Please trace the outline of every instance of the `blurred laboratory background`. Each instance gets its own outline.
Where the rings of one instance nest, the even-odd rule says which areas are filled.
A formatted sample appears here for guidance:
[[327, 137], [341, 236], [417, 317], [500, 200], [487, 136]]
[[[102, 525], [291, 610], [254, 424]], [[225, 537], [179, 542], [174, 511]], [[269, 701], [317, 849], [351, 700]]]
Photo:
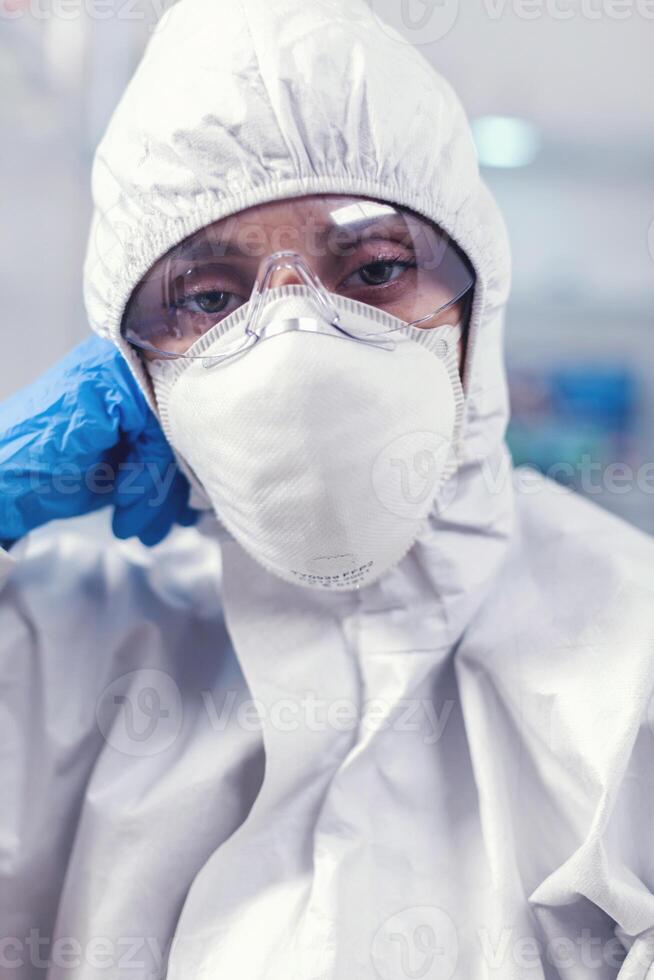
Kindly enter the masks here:
[[[505, 214], [512, 244], [514, 275], [506, 338], [513, 413], [509, 440], [516, 462], [534, 465], [654, 533], [654, 23], [654, 4], [632, 0], [490, 0], [369, 0], [374, 10], [400, 30], [455, 86], [472, 120], [481, 166]], [[81, 271], [90, 214], [89, 174], [93, 150], [167, 0], [0, 0], [0, 197], [1, 289], [4, 300], [0, 378], [0, 399], [33, 378], [87, 332], [81, 292]]]

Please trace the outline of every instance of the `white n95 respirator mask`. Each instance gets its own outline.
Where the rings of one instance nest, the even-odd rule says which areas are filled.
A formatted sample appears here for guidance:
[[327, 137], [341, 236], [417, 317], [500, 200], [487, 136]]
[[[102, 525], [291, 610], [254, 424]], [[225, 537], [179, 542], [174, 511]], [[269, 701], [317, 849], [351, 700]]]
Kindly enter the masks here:
[[442, 485], [456, 467], [455, 447], [464, 398], [458, 372], [459, 326], [443, 326], [429, 330], [411, 327], [375, 308], [330, 294], [343, 330], [328, 324], [316, 293], [308, 286], [284, 286], [267, 291], [257, 314], [257, 343], [243, 346], [244, 329], [252, 317], [251, 301], [211, 329], [193, 346], [194, 359], [150, 362], [150, 370], [164, 431], [196, 487], [200, 487], [222, 524], [251, 556], [278, 577], [303, 586], [343, 590], [363, 586], [379, 578], [405, 555], [416, 539]]

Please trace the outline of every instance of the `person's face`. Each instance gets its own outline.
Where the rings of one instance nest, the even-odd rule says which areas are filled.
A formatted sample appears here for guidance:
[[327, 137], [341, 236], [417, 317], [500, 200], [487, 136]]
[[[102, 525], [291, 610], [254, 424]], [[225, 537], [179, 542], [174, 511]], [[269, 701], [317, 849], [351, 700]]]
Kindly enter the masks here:
[[[322, 195], [268, 203], [239, 212], [202, 229], [156, 263], [132, 296], [127, 315], [133, 319], [156, 319], [161, 304], [162, 283], [166, 284], [167, 305], [171, 287], [176, 296], [176, 327], [182, 321], [185, 329], [176, 331], [177, 337], [187, 337], [186, 345], [247, 301], [268, 256], [285, 250], [297, 253], [328, 290], [380, 308], [426, 330], [463, 320], [470, 294], [443, 309], [444, 302], [461, 289], [471, 275], [467, 264], [434, 226], [405, 211], [399, 212], [383, 203], [341, 196]], [[296, 268], [274, 270], [269, 287], [302, 283]], [[162, 344], [156, 333], [162, 329], [155, 324], [149, 342], [160, 349]], [[146, 360], [158, 355], [144, 350]]]

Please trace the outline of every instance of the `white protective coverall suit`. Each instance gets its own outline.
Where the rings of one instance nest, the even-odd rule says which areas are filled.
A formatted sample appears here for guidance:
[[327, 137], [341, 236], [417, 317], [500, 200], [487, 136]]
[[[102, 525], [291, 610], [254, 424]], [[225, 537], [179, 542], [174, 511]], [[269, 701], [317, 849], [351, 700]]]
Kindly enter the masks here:
[[[316, 980], [541, 978], [645, 980], [654, 976], [654, 737], [649, 700], [654, 687], [654, 547], [644, 535], [534, 473], [512, 476], [504, 443], [508, 409], [501, 345], [510, 268], [504, 227], [480, 176], [465, 117], [451, 89], [407, 43], [379, 24], [365, 3], [330, 0], [183, 0], [163, 18], [97, 152], [93, 182], [96, 209], [86, 268], [86, 300], [93, 329], [122, 345], [118, 327], [130, 292], [151, 264], [177, 241], [210, 222], [257, 203], [320, 192], [366, 195], [414, 209], [451, 233], [473, 264], [477, 278], [464, 377], [466, 411], [461, 464], [420, 539], [392, 572], [356, 593], [316, 592], [285, 583], [260, 568], [208, 515], [205, 530], [180, 529], [153, 551], [112, 540], [95, 518], [53, 525], [3, 554], [0, 616], [3, 781], [0, 832], [2, 977], [94, 980], [169, 976], [170, 980]], [[149, 382], [132, 351], [124, 349], [150, 398]]]

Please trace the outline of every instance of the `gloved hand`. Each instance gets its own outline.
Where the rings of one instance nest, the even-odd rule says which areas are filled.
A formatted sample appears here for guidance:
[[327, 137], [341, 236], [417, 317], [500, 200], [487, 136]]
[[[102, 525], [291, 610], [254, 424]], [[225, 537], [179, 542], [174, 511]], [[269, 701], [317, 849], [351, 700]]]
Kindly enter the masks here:
[[37, 381], [0, 404], [0, 541], [11, 542], [50, 520], [82, 515], [109, 505], [114, 507], [112, 529], [118, 538], [137, 536], [146, 546], [160, 542], [175, 523], [192, 525], [198, 514], [188, 506], [189, 484], [176, 464], [169, 446], [124, 358], [111, 343], [94, 336], [74, 349]]

